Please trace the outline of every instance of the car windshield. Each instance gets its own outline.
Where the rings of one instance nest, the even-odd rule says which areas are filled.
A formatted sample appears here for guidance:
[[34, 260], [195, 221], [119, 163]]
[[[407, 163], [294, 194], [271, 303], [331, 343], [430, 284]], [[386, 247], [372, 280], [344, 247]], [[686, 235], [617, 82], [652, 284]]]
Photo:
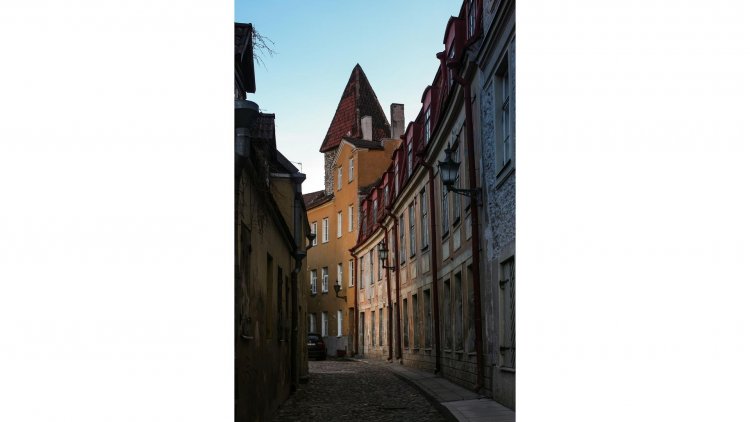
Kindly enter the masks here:
[[318, 340], [318, 336], [314, 335], [309, 335], [308, 337], [308, 341], [311, 342], [316, 342]]

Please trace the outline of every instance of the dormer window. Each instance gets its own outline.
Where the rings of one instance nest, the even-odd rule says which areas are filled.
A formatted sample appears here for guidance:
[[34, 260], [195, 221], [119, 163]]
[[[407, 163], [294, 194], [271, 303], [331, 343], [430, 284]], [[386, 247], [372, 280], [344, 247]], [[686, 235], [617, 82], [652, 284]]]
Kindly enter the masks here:
[[469, 0], [467, 17], [468, 15], [468, 35], [469, 37], [473, 36], [476, 30], [476, 0]]
[[455, 48], [454, 44], [452, 44], [449, 50], [448, 59], [450, 61], [454, 60], [455, 56]]
[[425, 137], [424, 135], [425, 144], [426, 146], [429, 142], [430, 136], [430, 108], [427, 108], [425, 115], [425, 125], [424, 123]]
[[410, 177], [412, 172], [412, 144], [410, 141], [407, 146], [408, 151], [407, 154], [407, 158], [408, 162], [407, 167], [407, 171], [408, 177]]

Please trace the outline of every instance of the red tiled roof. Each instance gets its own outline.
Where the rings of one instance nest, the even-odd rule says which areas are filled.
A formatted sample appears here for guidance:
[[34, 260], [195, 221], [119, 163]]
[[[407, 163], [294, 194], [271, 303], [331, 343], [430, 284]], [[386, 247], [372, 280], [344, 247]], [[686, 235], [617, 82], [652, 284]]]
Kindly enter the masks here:
[[333, 195], [325, 195], [325, 190], [321, 190], [302, 195], [303, 199], [306, 209], [312, 208], [333, 198]]
[[325, 152], [337, 148], [342, 138], [346, 136], [362, 138], [359, 119], [365, 116], [372, 116], [372, 135], [375, 140], [390, 137], [390, 126], [382, 108], [361, 66], [357, 64], [352, 71], [326, 135], [320, 148], [320, 152]]

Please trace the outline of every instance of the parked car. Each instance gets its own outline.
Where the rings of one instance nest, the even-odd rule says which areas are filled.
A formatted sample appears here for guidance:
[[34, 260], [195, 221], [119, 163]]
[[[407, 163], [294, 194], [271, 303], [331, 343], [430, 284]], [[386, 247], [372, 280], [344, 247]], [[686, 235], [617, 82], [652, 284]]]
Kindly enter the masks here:
[[309, 333], [308, 336], [307, 348], [308, 352], [308, 360], [313, 358], [325, 360], [327, 352], [325, 344], [321, 335], [316, 333]]

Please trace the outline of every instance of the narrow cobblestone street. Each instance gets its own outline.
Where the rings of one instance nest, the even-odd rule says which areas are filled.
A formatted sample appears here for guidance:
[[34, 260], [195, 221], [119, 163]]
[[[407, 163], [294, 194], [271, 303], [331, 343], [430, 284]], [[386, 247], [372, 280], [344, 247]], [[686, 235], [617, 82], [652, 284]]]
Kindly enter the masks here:
[[445, 417], [416, 389], [383, 367], [362, 362], [343, 360], [309, 361], [309, 382], [302, 385], [298, 391], [289, 398], [276, 415], [274, 421], [355, 421], [359, 422], [372, 421], [447, 421], [452, 420]]

